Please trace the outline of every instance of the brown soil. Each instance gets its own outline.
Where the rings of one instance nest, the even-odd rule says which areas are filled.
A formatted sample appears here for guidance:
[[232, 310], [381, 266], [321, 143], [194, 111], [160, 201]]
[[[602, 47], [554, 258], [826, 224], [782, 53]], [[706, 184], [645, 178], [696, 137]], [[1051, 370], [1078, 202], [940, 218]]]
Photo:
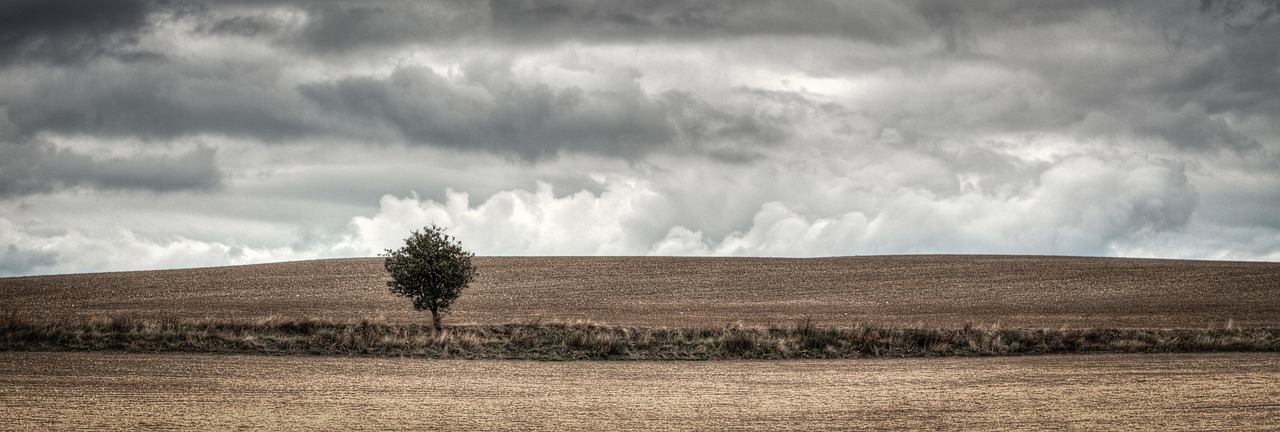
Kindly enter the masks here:
[[1273, 430], [1280, 412], [1280, 354], [1186, 354], [809, 361], [632, 362], [580, 362], [560, 363], [320, 357], [293, 357], [83, 352], [54, 353], [0, 352], [0, 430], [262, 430], [853, 430]]
[[[744, 324], [790, 326], [807, 316], [820, 325], [851, 325], [859, 322], [891, 325], [958, 326], [966, 324], [1048, 328], [1089, 327], [1203, 328], [1229, 325], [1280, 327], [1280, 264], [1234, 262], [1026, 256], [889, 256], [806, 259], [634, 257], [476, 257], [480, 275], [455, 306], [446, 323], [490, 323], [582, 320], [608, 324], [670, 326]], [[412, 311], [408, 301], [387, 292], [381, 258], [306, 261], [216, 268], [28, 277], [0, 279], [0, 311], [43, 319], [123, 314], [143, 318], [315, 318], [344, 320], [383, 319], [394, 322], [428, 320], [423, 314]]]

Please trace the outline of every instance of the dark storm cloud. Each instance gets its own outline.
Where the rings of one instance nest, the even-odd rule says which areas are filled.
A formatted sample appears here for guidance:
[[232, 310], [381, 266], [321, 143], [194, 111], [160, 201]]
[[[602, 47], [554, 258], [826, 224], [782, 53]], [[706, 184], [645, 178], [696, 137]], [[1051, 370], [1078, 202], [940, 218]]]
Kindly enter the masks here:
[[424, 67], [400, 68], [386, 78], [362, 77], [345, 78], [334, 82], [304, 86], [300, 91], [310, 100], [340, 116], [382, 123], [397, 131], [411, 142], [514, 153], [527, 158], [536, 158], [555, 154], [559, 149], [596, 151], [626, 155], [642, 154], [649, 148], [669, 141], [674, 133], [660, 104], [637, 87], [591, 94], [575, 87], [556, 90], [544, 84], [515, 81], [503, 67], [480, 64], [469, 66], [465, 82], [456, 82]]
[[[912, 61], [940, 65], [962, 62], [987, 63], [1001, 68], [1034, 71], [1043, 81], [1017, 95], [945, 94], [930, 95], [938, 105], [904, 116], [887, 115], [883, 118], [906, 131], [944, 137], [957, 131], [1011, 131], [1076, 130], [1088, 136], [1114, 138], [1122, 134], [1155, 138], [1177, 148], [1247, 150], [1258, 148], [1256, 140], [1238, 131], [1225, 116], [1280, 115], [1280, 76], [1274, 72], [1280, 61], [1280, 21], [1275, 1], [1158, 2], [1139, 4], [1098, 1], [1064, 2], [963, 2], [937, 1], [848, 3], [834, 2], [675, 2], [502, 0], [491, 2], [492, 23], [489, 38], [518, 44], [572, 41], [584, 43], [753, 37], [821, 37], [860, 41], [883, 46], [937, 43], [942, 51], [922, 54]], [[976, 119], [966, 112], [966, 104], [984, 102], [983, 98], [1015, 98], [1004, 113]], [[1043, 39], [1047, 28], [1079, 39], [1043, 40], [1005, 47], [992, 46], [991, 41], [1006, 42], [1024, 33]], [[839, 76], [849, 72], [834, 58], [815, 62], [834, 66], [808, 70], [818, 75]], [[1048, 101], [1033, 99], [1040, 87], [1049, 89]]]
[[199, 30], [215, 35], [231, 35], [249, 37], [272, 34], [281, 30], [282, 24], [267, 17], [251, 15], [236, 15], [230, 17], [214, 19], [210, 23], [199, 26]]
[[[773, 37], [832, 37], [894, 46], [942, 37], [950, 48], [965, 44], [971, 35], [967, 29], [974, 16], [987, 16], [986, 22], [1019, 21], [1035, 25], [1047, 25], [1078, 18], [1078, 14], [1110, 2], [971, 2], [960, 4], [943, 0], [842, 2], [838, 1], [658, 1], [498, 0], [482, 2], [460, 0], [424, 2], [400, 0], [373, 1], [244, 2], [260, 9], [266, 5], [291, 7], [307, 13], [306, 24], [283, 39], [322, 51], [345, 51], [378, 46], [391, 47], [409, 44], [487, 41], [520, 45], [574, 41], [586, 43], [634, 42], [648, 40], [696, 40], [750, 36]], [[278, 19], [250, 9], [229, 14], [208, 14], [210, 22], [200, 28], [207, 32], [248, 36], [275, 34], [287, 26]]]
[[[476, 2], [320, 2], [303, 4], [307, 23], [300, 29], [269, 9], [272, 4], [249, 3], [228, 5], [212, 4], [186, 8], [179, 18], [196, 20], [191, 36], [242, 37], [285, 42], [284, 57], [248, 59], [229, 57], [221, 61], [172, 55], [144, 65], [87, 59], [74, 64], [34, 65], [9, 71], [3, 78], [10, 84], [0, 90], [0, 108], [8, 107], [9, 119], [22, 141], [43, 132], [160, 140], [206, 133], [270, 141], [331, 136], [376, 143], [397, 141], [491, 151], [532, 160], [570, 151], [635, 158], [659, 148], [680, 146], [719, 158], [740, 159], [751, 157], [750, 146], [781, 141], [785, 119], [756, 115], [731, 106], [721, 106], [685, 92], [649, 93], [636, 82], [637, 72], [618, 71], [613, 87], [586, 91], [575, 86], [552, 86], [515, 75], [504, 62], [471, 61], [462, 80], [442, 77], [426, 67], [406, 66], [388, 77], [349, 76], [290, 87], [278, 82], [282, 68], [291, 60], [307, 58], [317, 51], [345, 51], [409, 43], [432, 43], [477, 29]], [[147, 26], [143, 4], [136, 4], [133, 26], [123, 26], [132, 39]], [[59, 19], [76, 23], [74, 7]], [[250, 39], [224, 39], [227, 44], [250, 43]], [[741, 149], [725, 143], [730, 140], [742, 141]], [[286, 48], [300, 42], [300, 51]]]
[[212, 190], [221, 186], [222, 175], [216, 164], [213, 148], [200, 147], [179, 156], [138, 155], [130, 157], [111, 157], [99, 158], [65, 149], [59, 149], [46, 142], [32, 141], [18, 144], [0, 144], [0, 198], [50, 192], [61, 189], [83, 187], [101, 190], [135, 190], [157, 192], [168, 192], [186, 190]]
[[803, 35], [844, 37], [881, 43], [897, 43], [909, 40], [913, 31], [923, 26], [900, 2], [865, 2], [857, 3], [817, 1], [793, 2], [733, 1], [685, 2], [666, 1], [552, 1], [496, 0], [491, 2], [494, 32], [518, 43], [527, 41], [573, 39], [588, 41], [599, 40], [630, 40], [650, 38], [694, 39], [754, 35]]
[[[52, 63], [51, 70], [30, 69], [6, 76], [0, 99], [22, 135], [49, 132], [168, 138], [205, 133], [273, 140], [333, 135], [373, 142], [401, 139], [423, 144], [487, 150], [531, 159], [577, 151], [633, 158], [659, 148], [692, 148], [731, 159], [751, 154], [753, 145], [787, 142], [791, 119], [681, 89], [653, 91], [632, 82], [602, 91], [548, 85], [498, 69], [472, 68], [463, 84], [424, 67], [405, 66], [389, 77], [345, 75], [298, 85], [280, 81], [280, 73], [290, 62], [326, 60], [328, 55], [375, 56], [393, 49], [436, 46], [521, 47], [540, 43], [551, 48], [566, 41], [588, 44], [741, 39], [830, 38], [890, 47], [938, 46], [911, 54], [900, 64], [925, 76], [960, 65], [982, 64], [993, 70], [1027, 71], [1020, 82], [976, 74], [968, 80], [992, 84], [975, 90], [929, 89], [925, 78], [911, 105], [863, 107], [873, 119], [904, 134], [937, 138], [994, 131], [1026, 133], [1071, 131], [1085, 137], [1115, 138], [1123, 133], [1154, 138], [1183, 149], [1256, 149], [1256, 139], [1241, 132], [1232, 120], [1251, 115], [1280, 116], [1280, 78], [1273, 72], [1280, 59], [1275, 2], [1154, 3], [1139, 6], [1109, 2], [815, 2], [501, 1], [489, 2], [366, 1], [198, 3], [180, 6], [129, 1], [79, 2], [8, 2], [2, 15], [0, 61], [12, 64]], [[190, 37], [231, 37], [222, 43], [274, 45], [278, 56], [270, 58], [183, 59], [179, 52], [159, 52], [146, 66], [119, 62], [159, 19], [195, 20]], [[811, 75], [839, 78], [886, 65], [842, 59], [843, 53], [820, 47], [794, 66]], [[1080, 39], [1043, 40], [1045, 27]], [[1114, 34], [1093, 32], [1095, 27], [1128, 29]]]
[[247, 36], [274, 35], [291, 26], [264, 11], [277, 6], [304, 12], [308, 18], [303, 26], [288, 30], [291, 34], [281, 39], [322, 51], [346, 51], [378, 46], [391, 47], [409, 44], [487, 41], [520, 45], [572, 41], [587, 43], [633, 42], [647, 40], [693, 40], [755, 36], [831, 37], [891, 45], [941, 38], [952, 48], [965, 44], [973, 35], [967, 27], [975, 25], [973, 17], [984, 17], [983, 23], [1024, 23], [1032, 25], [1050, 25], [1079, 18], [1079, 14], [1104, 7], [1119, 8], [1107, 2], [968, 2], [960, 4], [943, 0], [842, 2], [838, 1], [664, 1], [496, 0], [488, 2], [457, 0], [424, 2], [403, 0], [325, 1], [304, 2], [272, 1], [205, 4], [202, 32]]
[[[1160, 33], [1162, 40], [1146, 45], [1130, 42], [1126, 46], [1113, 42], [1099, 45], [1099, 53], [1045, 60], [1028, 64], [1039, 70], [1075, 113], [1085, 132], [1107, 135], [1123, 132], [1159, 139], [1177, 148], [1192, 150], [1227, 149], [1241, 151], [1258, 149], [1257, 139], [1246, 135], [1233, 124], [1253, 116], [1280, 117], [1280, 76], [1274, 72], [1280, 63], [1280, 17], [1275, 16], [1277, 2], [1204, 2], [1204, 8], [1198, 11], [1184, 4], [1164, 3], [1136, 15], [1133, 23]], [[1116, 49], [1127, 49], [1126, 55], [1116, 55]]]
[[[1213, 151], [1251, 151], [1259, 148], [1258, 137], [1248, 135], [1239, 125], [1249, 117], [1280, 117], [1280, 31], [1277, 1], [1207, 1], [1202, 4], [1191, 2], [912, 2], [919, 19], [929, 23], [929, 34], [920, 33], [918, 40], [936, 39], [940, 51], [923, 52], [900, 63], [909, 75], [926, 79], [940, 71], [972, 69], [954, 88], [918, 96], [929, 102], [905, 106], [906, 112], [894, 112], [894, 106], [880, 107], [880, 119], [903, 132], [934, 137], [988, 133], [1070, 133], [1081, 139], [1127, 140], [1134, 137], [1158, 140], [1180, 150]], [[851, 65], [857, 62], [837, 56], [809, 64], [811, 72], [838, 77], [843, 71], [866, 72]]]
[[155, 54], [132, 49], [139, 33], [145, 31], [150, 2], [139, 0], [110, 0], [90, 1], [68, 0], [11, 0], [0, 3], [0, 66], [26, 62], [47, 62], [57, 64], [77, 64], [103, 55], [125, 59], [151, 56]]
[[[300, 136], [308, 133], [316, 126], [303, 117], [306, 107], [292, 90], [275, 87], [269, 80], [274, 67], [270, 65], [251, 65], [223, 62], [206, 67], [171, 64], [152, 64], [145, 66], [111, 63], [89, 65], [77, 70], [39, 69], [10, 73], [7, 78], [10, 85], [0, 89], [0, 106], [7, 106], [10, 120], [20, 134], [28, 136], [42, 131], [73, 134], [86, 134], [116, 137], [168, 138], [205, 133], [212, 133], [230, 136], [248, 136], [266, 140]], [[244, 69], [255, 69], [257, 74]]]
[[[1206, 1], [1202, 1], [1206, 13], [1215, 18], [1213, 22], [1218, 23], [1223, 27], [1223, 52], [1216, 68], [1212, 68], [1196, 81], [1195, 88], [1215, 88], [1219, 91], [1206, 100], [1206, 109], [1211, 112], [1239, 107], [1280, 116], [1280, 74], [1276, 71], [1280, 63], [1280, 1], [1245, 2], [1241, 1]], [[1220, 80], [1215, 85], [1214, 79]]]
[[15, 245], [11, 244], [0, 251], [0, 276], [19, 275], [27, 274], [37, 267], [51, 267], [57, 264], [57, 253], [50, 251], [33, 251], [20, 249]]
[[[634, 158], [660, 148], [683, 148], [726, 159], [742, 159], [751, 145], [765, 145], [785, 138], [788, 119], [761, 113], [731, 111], [735, 107], [718, 107], [687, 93], [670, 92], [654, 95], [639, 87], [635, 70], [610, 71], [611, 87], [589, 91], [575, 86], [555, 89], [543, 83], [521, 81], [504, 62], [476, 62], [466, 66], [462, 78], [445, 77], [426, 67], [399, 68], [388, 77], [351, 77], [331, 82], [305, 85], [299, 91], [334, 117], [357, 119], [356, 124], [371, 122], [391, 128], [410, 142], [513, 154], [532, 160], [570, 151]], [[728, 140], [747, 148], [735, 149], [716, 148]]]
[[323, 51], [341, 51], [370, 46], [402, 45], [407, 43], [442, 42], [453, 42], [474, 35], [474, 30], [487, 26], [484, 2], [460, 0], [429, 2], [409, 1], [351, 2], [312, 2], [304, 5], [310, 16], [309, 24], [295, 36], [307, 46]]

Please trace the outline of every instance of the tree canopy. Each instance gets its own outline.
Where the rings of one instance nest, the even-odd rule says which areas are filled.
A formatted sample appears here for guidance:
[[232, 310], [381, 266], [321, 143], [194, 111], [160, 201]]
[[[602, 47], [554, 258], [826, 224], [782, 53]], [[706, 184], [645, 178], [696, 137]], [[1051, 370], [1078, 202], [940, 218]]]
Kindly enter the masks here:
[[392, 293], [411, 298], [415, 311], [429, 310], [432, 314], [432, 321], [435, 329], [439, 331], [442, 314], [447, 313], [450, 307], [477, 274], [470, 260], [475, 255], [464, 250], [460, 241], [444, 233], [444, 229], [433, 224], [420, 231], [414, 230], [406, 240], [406, 245], [396, 250], [386, 249], [385, 268], [392, 279], [386, 283]]

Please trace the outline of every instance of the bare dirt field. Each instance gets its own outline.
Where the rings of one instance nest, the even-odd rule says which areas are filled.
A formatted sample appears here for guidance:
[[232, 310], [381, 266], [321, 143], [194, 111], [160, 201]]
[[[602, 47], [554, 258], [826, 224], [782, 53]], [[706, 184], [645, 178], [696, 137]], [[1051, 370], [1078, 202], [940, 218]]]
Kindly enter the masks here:
[[[95, 352], [0, 352], [0, 430], [87, 429], [298, 429], [629, 430], [819, 429], [1272, 430], [1280, 419], [1280, 353], [1151, 354], [895, 359], [677, 362], [551, 362], [344, 357]], [[1014, 256], [895, 256], [812, 259], [670, 258], [477, 258], [481, 276], [456, 304], [445, 324], [577, 321], [639, 326], [791, 325], [806, 317], [821, 325], [989, 326], [1048, 328], [1126, 327], [1145, 328], [1280, 327], [1280, 263], [1260, 263]], [[20, 319], [50, 320], [126, 315], [140, 319], [312, 319], [354, 321], [422, 322], [427, 319], [385, 289], [381, 258], [310, 261], [216, 268], [30, 277], [0, 279], [0, 310]]]
[[1280, 354], [1163, 354], [873, 360], [665, 362], [543, 362], [107, 353], [101, 352], [35, 353], [0, 353], [0, 429], [189, 430], [272, 429], [309, 430], [727, 430], [900, 429], [1181, 430], [1273, 430], [1280, 417]]
[[[965, 324], [1047, 328], [1073, 327], [1207, 328], [1228, 325], [1280, 328], [1280, 263], [1265, 263], [1031, 256], [941, 256], [935, 255], [800, 259], [637, 257], [477, 257], [480, 275], [455, 305], [448, 323], [557, 322], [583, 320], [606, 324], [670, 326], [720, 326], [731, 323], [790, 326], [807, 316], [817, 324], [838, 326], [865, 323], [958, 327]], [[0, 310], [41, 319], [117, 315], [145, 318], [266, 318], [415, 321], [428, 319], [411, 309], [409, 302], [387, 292], [381, 258], [310, 261], [195, 269], [48, 276], [0, 279]]]

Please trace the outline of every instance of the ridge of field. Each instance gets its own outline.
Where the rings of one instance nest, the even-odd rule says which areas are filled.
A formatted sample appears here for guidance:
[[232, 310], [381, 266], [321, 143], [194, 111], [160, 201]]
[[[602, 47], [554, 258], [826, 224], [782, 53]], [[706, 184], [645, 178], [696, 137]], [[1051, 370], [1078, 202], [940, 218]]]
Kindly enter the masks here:
[[[839, 326], [866, 323], [905, 326], [956, 327], [966, 325], [1047, 328], [1129, 327], [1134, 328], [1280, 327], [1280, 263], [1034, 256], [909, 255], [799, 259], [694, 257], [476, 257], [479, 276], [456, 303], [445, 323], [576, 322], [650, 326], [789, 325], [806, 318], [819, 325]], [[372, 319], [393, 322], [424, 322], [430, 318], [412, 310], [408, 301], [387, 292], [381, 258], [351, 258], [190, 269], [0, 278], [0, 308], [11, 315], [48, 319], [123, 316], [151, 319], [318, 319], [348, 321]]]

